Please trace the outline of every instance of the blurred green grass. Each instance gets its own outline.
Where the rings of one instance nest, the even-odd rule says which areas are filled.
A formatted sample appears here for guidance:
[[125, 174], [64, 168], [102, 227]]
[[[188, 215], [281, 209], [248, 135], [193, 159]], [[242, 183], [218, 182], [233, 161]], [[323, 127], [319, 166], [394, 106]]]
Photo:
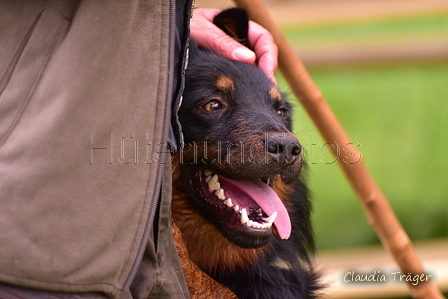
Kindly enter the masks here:
[[[445, 156], [448, 146], [448, 63], [442, 62], [438, 64], [414, 64], [371, 67], [353, 66], [344, 68], [322, 69], [310, 70], [311, 75], [355, 144], [360, 144], [359, 149], [362, 153], [363, 159], [391, 204], [407, 232], [413, 240], [448, 237], [448, 183], [445, 172], [448, 167], [448, 160]], [[309, 181], [313, 194], [315, 211], [313, 218], [318, 249], [362, 246], [378, 243], [376, 235], [367, 223], [365, 215], [357, 200], [344, 178], [336, 163], [331, 163], [334, 159], [325, 148], [321, 150], [324, 144], [317, 131], [311, 123], [298, 103], [294, 111], [295, 126], [294, 132], [305, 146], [305, 159], [309, 164]], [[425, 17], [412, 20], [384, 21], [374, 28], [386, 28], [389, 24], [395, 28], [389, 28], [388, 32], [412, 32], [406, 26], [413, 28], [431, 20], [448, 20], [446, 16]], [[330, 35], [333, 40], [339, 33], [330, 33], [333, 27], [312, 28], [316, 35], [321, 30], [322, 41]], [[370, 29], [363, 35], [361, 30], [371, 28], [353, 24], [353, 30], [364, 36], [370, 36], [373, 41], [384, 29], [374, 34]], [[426, 31], [429, 35], [441, 29], [438, 25], [431, 31], [428, 24]], [[285, 83], [279, 78], [279, 87], [286, 87]], [[302, 30], [310, 29], [296, 29], [300, 35]], [[405, 22], [397, 26], [397, 22]], [[287, 35], [291, 39], [291, 31]], [[334, 30], [340, 30], [337, 25]]]

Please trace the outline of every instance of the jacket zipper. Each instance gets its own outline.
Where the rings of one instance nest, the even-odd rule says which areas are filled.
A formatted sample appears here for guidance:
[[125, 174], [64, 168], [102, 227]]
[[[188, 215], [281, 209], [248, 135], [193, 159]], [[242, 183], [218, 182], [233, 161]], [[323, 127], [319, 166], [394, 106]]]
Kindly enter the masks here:
[[[144, 231], [140, 247], [138, 251], [136, 259], [128, 277], [125, 282], [122, 289], [123, 292], [128, 292], [137, 273], [143, 258], [149, 238], [149, 234], [154, 221], [162, 184], [162, 174], [164, 170], [165, 164], [159, 163], [156, 176], [156, 181], [154, 197], [152, 199], [147, 222]], [[168, 96], [172, 97], [173, 86], [173, 79], [172, 77], [174, 73], [173, 64], [174, 51], [175, 29], [175, 0], [170, 0], [170, 29], [169, 46], [168, 67], [169, 73], [167, 91]], [[171, 101], [165, 101], [165, 117], [164, 130], [162, 140], [162, 144], [167, 144], [169, 132], [171, 116]], [[161, 154], [161, 161], [164, 161], [166, 153], [164, 150]]]

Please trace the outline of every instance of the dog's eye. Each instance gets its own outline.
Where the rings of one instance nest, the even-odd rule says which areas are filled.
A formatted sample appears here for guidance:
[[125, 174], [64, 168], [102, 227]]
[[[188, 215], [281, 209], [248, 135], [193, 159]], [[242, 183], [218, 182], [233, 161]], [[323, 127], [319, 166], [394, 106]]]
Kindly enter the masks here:
[[218, 100], [214, 99], [206, 103], [203, 107], [205, 110], [210, 111], [214, 111], [222, 109], [222, 103]]
[[285, 117], [287, 112], [288, 111], [284, 108], [281, 108], [277, 110], [277, 115], [281, 117]]

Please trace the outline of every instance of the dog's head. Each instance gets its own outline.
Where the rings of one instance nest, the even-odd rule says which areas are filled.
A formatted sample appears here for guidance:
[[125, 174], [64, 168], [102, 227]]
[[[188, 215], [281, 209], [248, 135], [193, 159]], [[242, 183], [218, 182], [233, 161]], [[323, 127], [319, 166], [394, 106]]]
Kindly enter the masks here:
[[[178, 114], [182, 127], [185, 143], [177, 154], [179, 161], [176, 165], [176, 180], [180, 181], [191, 205], [195, 210], [229, 240], [240, 247], [249, 248], [257, 248], [266, 245], [274, 234], [284, 239], [288, 238], [291, 232], [291, 223], [287, 208], [288, 204], [282, 196], [288, 184], [298, 177], [302, 164], [301, 145], [291, 132], [291, 107], [286, 101], [283, 95], [258, 67], [239, 62], [227, 60], [212, 52], [200, 49], [194, 43], [191, 47], [189, 64], [186, 74], [186, 86], [181, 107]], [[215, 18], [215, 23], [239, 41], [247, 44], [247, 29], [248, 19], [244, 10], [229, 10]]]

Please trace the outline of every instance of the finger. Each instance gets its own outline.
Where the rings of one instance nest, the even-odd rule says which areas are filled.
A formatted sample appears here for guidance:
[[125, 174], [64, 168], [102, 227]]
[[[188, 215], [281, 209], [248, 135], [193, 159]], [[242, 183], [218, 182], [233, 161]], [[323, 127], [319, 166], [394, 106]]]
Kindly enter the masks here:
[[249, 24], [249, 34], [248, 32], [249, 41], [256, 53], [243, 46], [227, 35], [212, 23], [215, 16], [222, 11], [218, 9], [195, 9], [194, 17], [191, 21], [191, 37], [197, 42], [199, 46], [210, 49], [225, 57], [225, 58], [239, 61], [255, 65], [255, 61], [258, 60], [258, 65], [269, 78], [276, 84], [274, 73], [277, 67], [277, 55], [278, 51], [276, 46], [270, 33], [261, 26], [251, 21]]
[[[254, 64], [256, 59], [255, 53], [242, 45], [226, 34], [207, 19], [204, 17], [198, 16], [198, 18], [193, 18], [190, 25], [191, 31], [191, 38], [197, 42], [199, 46], [212, 50], [224, 57], [230, 59], [252, 64]], [[207, 17], [213, 18], [210, 13]]]
[[195, 10], [194, 8], [193, 20], [200, 18], [204, 18], [209, 21], [212, 22], [213, 22], [214, 17], [221, 12], [223, 11], [219, 9], [206, 8], [208, 9], [197, 8]]
[[274, 74], [277, 68], [278, 64], [277, 58], [278, 54], [278, 49], [274, 41], [272, 36], [266, 29], [254, 22], [250, 21], [249, 26], [249, 42], [254, 50], [256, 54], [258, 62], [258, 67], [260, 67], [271, 80], [275, 83], [275, 79]]

